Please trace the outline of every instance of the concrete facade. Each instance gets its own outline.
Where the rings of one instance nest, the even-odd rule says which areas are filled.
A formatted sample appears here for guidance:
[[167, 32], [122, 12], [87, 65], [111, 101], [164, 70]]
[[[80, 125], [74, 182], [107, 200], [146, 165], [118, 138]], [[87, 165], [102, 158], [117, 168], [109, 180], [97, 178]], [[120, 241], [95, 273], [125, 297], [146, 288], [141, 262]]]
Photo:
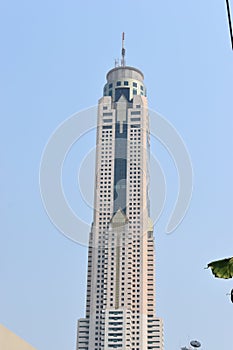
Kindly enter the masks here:
[[36, 350], [35, 348], [30, 345], [25, 341], [12, 332], [8, 329], [7, 328], [0, 324], [0, 349], [3, 350]]
[[104, 88], [104, 96], [99, 100], [97, 122], [96, 160], [95, 183], [94, 216], [90, 234], [88, 264], [86, 310], [86, 317], [78, 322], [77, 350], [149, 350], [156, 349], [163, 350], [163, 329], [162, 320], [157, 317], [155, 311], [155, 253], [154, 248], [153, 225], [150, 218], [149, 189], [150, 182], [149, 169], [150, 133], [146, 91], [143, 74], [137, 69], [125, 66], [112, 69], [107, 75], [107, 82]]

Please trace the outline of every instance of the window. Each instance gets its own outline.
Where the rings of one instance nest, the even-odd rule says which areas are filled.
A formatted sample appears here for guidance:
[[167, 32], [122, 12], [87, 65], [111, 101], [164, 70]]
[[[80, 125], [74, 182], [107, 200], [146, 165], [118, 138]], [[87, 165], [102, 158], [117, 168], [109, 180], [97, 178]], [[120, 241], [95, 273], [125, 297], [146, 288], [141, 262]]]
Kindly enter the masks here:
[[133, 89], [133, 95], [137, 95], [137, 90], [135, 89]]
[[111, 89], [113, 85], [111, 82], [109, 85], [109, 89]]
[[133, 82], [133, 87], [137, 87], [137, 83], [135, 82]]
[[117, 81], [116, 86], [121, 86], [121, 81]]
[[124, 81], [124, 86], [128, 86], [129, 84], [129, 82], [128, 81]]

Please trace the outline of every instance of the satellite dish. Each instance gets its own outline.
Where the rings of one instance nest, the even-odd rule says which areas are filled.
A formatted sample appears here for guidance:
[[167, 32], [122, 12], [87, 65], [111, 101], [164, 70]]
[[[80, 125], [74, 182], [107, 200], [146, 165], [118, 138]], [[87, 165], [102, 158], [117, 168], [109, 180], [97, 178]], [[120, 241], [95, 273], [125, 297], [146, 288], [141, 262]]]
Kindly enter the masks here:
[[195, 348], [199, 348], [201, 345], [201, 343], [199, 341], [195, 340], [194, 340], [190, 342], [190, 345]]

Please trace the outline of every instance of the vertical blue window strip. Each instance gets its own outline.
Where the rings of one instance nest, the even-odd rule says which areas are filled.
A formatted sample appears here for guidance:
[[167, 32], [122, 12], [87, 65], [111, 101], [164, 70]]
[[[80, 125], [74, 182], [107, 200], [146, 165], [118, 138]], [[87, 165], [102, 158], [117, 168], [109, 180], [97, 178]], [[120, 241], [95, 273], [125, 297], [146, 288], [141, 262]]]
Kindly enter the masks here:
[[126, 214], [126, 189], [127, 183], [126, 185], [127, 173], [127, 124], [123, 122], [123, 133], [120, 129], [120, 124], [121, 123], [117, 122], [115, 132], [115, 155], [114, 178], [114, 212], [115, 214], [120, 207]]

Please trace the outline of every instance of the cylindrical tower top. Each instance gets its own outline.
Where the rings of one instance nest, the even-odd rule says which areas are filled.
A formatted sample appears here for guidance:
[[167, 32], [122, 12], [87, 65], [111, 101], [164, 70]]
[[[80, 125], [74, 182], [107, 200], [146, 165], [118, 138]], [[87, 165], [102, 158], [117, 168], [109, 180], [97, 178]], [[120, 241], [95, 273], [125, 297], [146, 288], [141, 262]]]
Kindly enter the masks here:
[[142, 72], [138, 69], [133, 67], [127, 66], [124, 67], [122, 66], [111, 69], [106, 75], [107, 82], [111, 82], [125, 78], [134, 79], [143, 82], [144, 78], [144, 76]]
[[138, 69], [133, 67], [127, 66], [120, 66], [112, 69], [108, 72], [106, 77], [107, 81], [104, 88], [104, 96], [112, 96], [114, 102], [118, 101], [122, 93], [128, 101], [131, 101], [134, 95], [141, 95], [146, 96], [146, 89], [143, 81], [144, 77], [143, 73]]

